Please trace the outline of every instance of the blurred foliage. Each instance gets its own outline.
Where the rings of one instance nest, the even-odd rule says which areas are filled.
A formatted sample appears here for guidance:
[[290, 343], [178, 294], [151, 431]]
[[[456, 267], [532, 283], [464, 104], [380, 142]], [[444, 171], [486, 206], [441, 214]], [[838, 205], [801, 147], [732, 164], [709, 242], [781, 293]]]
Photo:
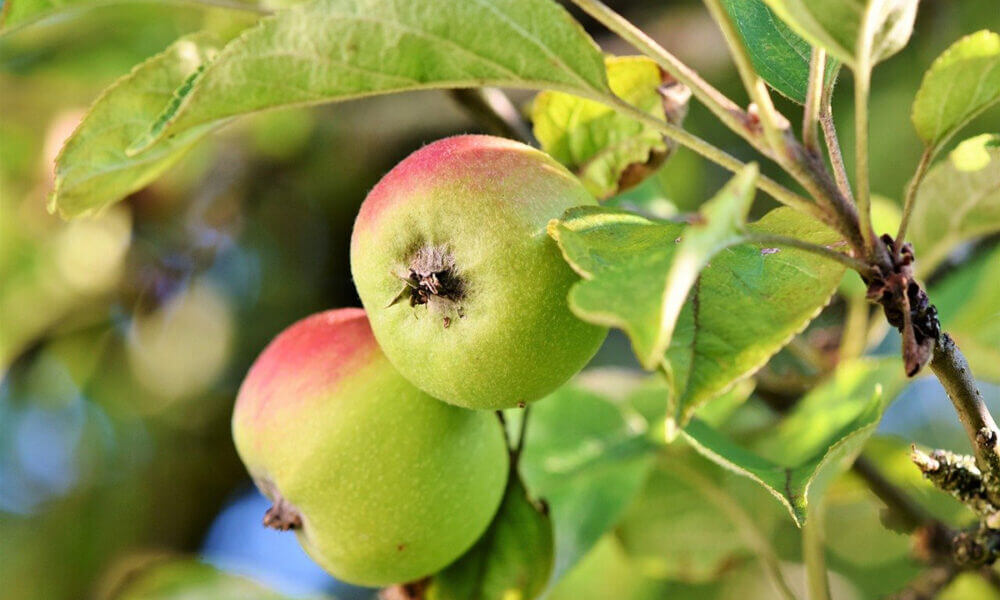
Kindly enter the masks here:
[[[56, 152], [102, 89], [182, 36], [204, 29], [229, 38], [252, 22], [256, 15], [220, 7], [146, 2], [103, 5], [24, 25], [0, 37], [0, 452], [0, 583], [10, 600], [76, 600], [118, 590], [127, 598], [282, 597], [188, 559], [158, 563], [157, 570], [133, 575], [124, 588], [108, 583], [130, 558], [152, 552], [195, 554], [216, 514], [248, 479], [233, 450], [228, 427], [232, 400], [249, 362], [282, 327], [317, 309], [358, 304], [348, 272], [348, 243], [355, 210], [378, 177], [409, 152], [432, 139], [479, 128], [441, 92], [423, 92], [307, 109], [290, 109], [241, 120], [197, 145], [162, 177], [96, 218], [66, 222], [46, 212]], [[667, 462], [658, 463], [649, 480], [637, 475], [628, 482], [644, 490], [633, 505], [611, 507], [627, 516], [618, 530], [578, 546], [587, 555], [551, 593], [556, 600], [771, 597], [773, 591], [758, 562], [716, 507], [700, 501]], [[912, 44], [876, 69], [871, 108], [874, 189], [897, 203], [923, 148], [909, 121], [909, 106], [925, 68], [960, 36], [998, 23], [994, 2], [922, 1]], [[882, 505], [849, 473], [832, 484], [824, 511], [829, 563], [840, 598], [875, 597], [901, 586], [919, 570], [903, 536], [878, 526]], [[988, 372], [995, 349], [995, 237], [944, 260], [930, 288], [946, 322]], [[692, 0], [660, 3], [612, 2], [740, 103], [746, 98], [704, 9]], [[608, 203], [660, 218], [691, 211], [722, 185], [729, 175], [680, 148], [657, 174]], [[699, 458], [685, 455], [713, 485], [740, 500], [796, 585], [802, 578], [800, 536], [783, 510], [764, 490]], [[904, 442], [876, 436], [864, 453], [936, 516], [955, 524], [966, 516], [951, 499], [934, 492], [910, 466]], [[775, 391], [762, 377], [751, 399], [748, 385], [713, 417], [712, 425], [751, 445], [773, 432]], [[745, 144], [694, 103], [684, 126], [743, 159], [751, 156]], [[923, 421], [912, 426], [922, 407], [903, 398], [888, 415], [907, 439], [935, 443]], [[851, 80], [845, 73], [836, 87], [834, 106], [850, 168], [852, 151]], [[784, 350], [765, 369], [790, 385], [815, 375], [799, 356]], [[687, 513], [700, 529], [650, 537], [663, 524], [653, 510]], [[596, 363], [635, 368], [624, 337], [612, 336]], [[823, 341], [846, 308], [837, 299], [801, 338]], [[978, 597], [981, 579], [965, 575], [944, 592], [946, 598]], [[969, 131], [1000, 131], [1000, 114], [993, 110], [975, 118]], [[620, 404], [609, 408], [615, 436], [635, 422]], [[574, 396], [565, 404], [549, 403], [551, 423], [571, 422]], [[609, 51], [629, 53], [584, 20]], [[774, 206], [761, 195], [752, 211], [755, 219]], [[595, 476], [595, 489], [611, 494], [615, 485]], [[934, 425], [956, 431], [953, 413]], [[934, 406], [946, 404], [939, 388], [929, 390]], [[795, 115], [794, 103], [776, 97], [779, 108]], [[762, 164], [763, 172], [788, 182], [772, 165]], [[879, 349], [895, 353], [893, 333]], [[604, 444], [606, 432], [595, 425], [593, 439]], [[965, 258], [973, 259], [973, 270], [954, 269]], [[514, 100], [524, 108], [531, 97], [515, 92]], [[565, 448], [566, 456], [580, 458], [579, 448]], [[725, 576], [705, 584], [708, 572]], [[601, 464], [587, 467], [605, 477]]]

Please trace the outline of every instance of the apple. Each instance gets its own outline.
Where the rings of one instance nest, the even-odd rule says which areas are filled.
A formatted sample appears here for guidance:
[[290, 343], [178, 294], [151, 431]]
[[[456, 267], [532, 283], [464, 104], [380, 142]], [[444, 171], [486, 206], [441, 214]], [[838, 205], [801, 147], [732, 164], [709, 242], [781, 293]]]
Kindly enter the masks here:
[[488, 527], [502, 499], [509, 470], [507, 445], [500, 423], [493, 414], [460, 409], [438, 401], [417, 389], [395, 370], [378, 347], [362, 309], [340, 309], [318, 313], [292, 325], [273, 340], [254, 363], [240, 389], [233, 414], [232, 429], [237, 451], [260, 490], [274, 503], [265, 516], [265, 525], [284, 530], [294, 529], [307, 553], [336, 578], [355, 584], [375, 586], [416, 580], [438, 571], [465, 552]]
[[492, 136], [466, 135], [439, 140], [418, 150], [393, 168], [369, 193], [356, 218], [351, 243], [351, 271], [379, 345], [400, 373], [431, 396], [467, 408], [498, 409], [522, 405], [547, 395], [579, 371], [596, 352], [608, 330], [580, 321], [570, 311], [565, 297], [578, 277], [562, 258], [554, 241], [546, 233], [547, 223], [572, 207], [596, 202], [572, 174], [541, 151], [520, 143]]

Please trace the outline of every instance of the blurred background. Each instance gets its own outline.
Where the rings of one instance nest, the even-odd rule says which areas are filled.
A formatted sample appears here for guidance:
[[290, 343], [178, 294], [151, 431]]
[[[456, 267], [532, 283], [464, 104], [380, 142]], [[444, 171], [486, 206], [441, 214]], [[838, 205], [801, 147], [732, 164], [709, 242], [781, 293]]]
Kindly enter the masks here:
[[[46, 212], [54, 157], [89, 105], [106, 85], [183, 34], [205, 28], [229, 29], [250, 24], [243, 12], [185, 4], [128, 3], [80, 10], [25, 27], [0, 37], [0, 579], [0, 596], [13, 600], [49, 600], [121, 597], [170, 597], [171, 585], [199, 581], [207, 595], [184, 598], [270, 598], [272, 594], [369, 598], [372, 592], [338, 584], [304, 556], [293, 536], [264, 529], [259, 522], [268, 503], [253, 488], [230, 443], [229, 418], [238, 385], [252, 360], [275, 334], [294, 321], [323, 308], [358, 305], [348, 269], [348, 244], [353, 218], [368, 189], [396, 162], [421, 145], [447, 135], [484, 130], [447, 92], [423, 92], [264, 114], [239, 121], [200, 144], [162, 178], [96, 218], [66, 222]], [[909, 106], [924, 70], [939, 53], [961, 35], [1000, 24], [995, 0], [924, 0], [910, 47], [876, 69], [871, 109], [874, 192], [896, 202], [919, 157], [920, 145], [909, 121]], [[738, 102], [747, 102], [720, 35], [698, 1], [609, 2]], [[614, 201], [663, 215], [693, 210], [727, 180], [727, 173], [681, 149], [654, 178]], [[922, 380], [911, 386], [891, 408], [881, 428], [887, 440], [900, 439], [963, 450], [964, 438], [944, 393], [934, 381]], [[897, 545], [901, 582], [917, 571], [908, 561], [905, 538], [881, 532], [876, 501], [847, 485], [839, 527], [848, 519], [852, 538], [831, 549], [844, 586], [869, 590], [854, 575], [858, 549]], [[725, 597], [760, 579], [743, 561], [727, 559], [705, 575], [673, 575], [687, 587], [714, 580], [730, 582], [711, 589]], [[746, 146], [695, 103], [685, 127], [742, 158], [754, 157]], [[586, 596], [588, 563], [617, 570], [620, 546], [604, 543], [567, 584], [566, 598]], [[771, 532], [789, 569], [798, 568], [792, 530], [764, 494], [759, 515], [777, 513]], [[593, 368], [637, 369], [626, 338], [614, 333], [594, 362]], [[851, 76], [842, 74], [834, 105], [843, 145], [851, 164]], [[610, 53], [633, 53], [581, 15], [590, 31]], [[968, 132], [1000, 131], [1000, 116], [995, 110], [977, 119]], [[790, 378], [802, 366], [784, 351], [769, 368]], [[835, 301], [811, 331], [835, 328], [843, 307]], [[897, 353], [897, 334], [875, 334], [875, 353]], [[143, 565], [166, 564], [154, 580], [138, 576]], [[665, 575], [647, 560], [638, 566], [643, 578]], [[531, 94], [510, 93], [518, 107], [527, 107]], [[985, 386], [989, 402], [1000, 405], [998, 387]], [[780, 99], [778, 106], [798, 121], [798, 109]], [[685, 544], [682, 531], [663, 535]], [[967, 250], [971, 257], [997, 240]], [[758, 215], [771, 207], [760, 197]]]

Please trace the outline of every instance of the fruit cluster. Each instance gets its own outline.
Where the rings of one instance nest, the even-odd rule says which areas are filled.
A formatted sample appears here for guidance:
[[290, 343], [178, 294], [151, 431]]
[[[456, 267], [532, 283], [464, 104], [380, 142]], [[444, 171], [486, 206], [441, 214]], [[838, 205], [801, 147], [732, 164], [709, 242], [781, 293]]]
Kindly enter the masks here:
[[505, 434], [492, 410], [522, 406], [548, 394], [580, 370], [595, 353], [607, 331], [576, 319], [567, 308], [566, 294], [576, 278], [545, 231], [548, 221], [572, 207], [595, 202], [573, 175], [542, 152], [506, 139], [468, 135], [440, 140], [417, 151], [391, 170], [372, 190], [359, 211], [351, 242], [351, 270], [364, 308], [335, 309], [308, 317], [279, 334], [255, 361], [238, 394], [233, 417], [233, 435], [238, 452], [258, 487], [273, 501], [264, 523], [278, 529], [295, 529], [305, 550], [334, 576], [354, 584], [381, 585], [411, 581], [435, 573], [463, 554], [485, 531], [500, 505], [510, 467]]

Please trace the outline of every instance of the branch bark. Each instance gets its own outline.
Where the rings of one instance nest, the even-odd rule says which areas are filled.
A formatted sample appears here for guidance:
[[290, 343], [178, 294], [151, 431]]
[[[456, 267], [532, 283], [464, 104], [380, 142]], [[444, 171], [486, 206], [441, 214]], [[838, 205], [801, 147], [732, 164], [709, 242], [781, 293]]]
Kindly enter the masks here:
[[932, 371], [942, 384], [950, 398], [972, 444], [977, 463], [982, 473], [987, 494], [991, 502], [1000, 507], [1000, 448], [997, 443], [1000, 436], [997, 426], [984, 401], [968, 363], [959, 348], [948, 334], [942, 334], [938, 340], [930, 366]]

